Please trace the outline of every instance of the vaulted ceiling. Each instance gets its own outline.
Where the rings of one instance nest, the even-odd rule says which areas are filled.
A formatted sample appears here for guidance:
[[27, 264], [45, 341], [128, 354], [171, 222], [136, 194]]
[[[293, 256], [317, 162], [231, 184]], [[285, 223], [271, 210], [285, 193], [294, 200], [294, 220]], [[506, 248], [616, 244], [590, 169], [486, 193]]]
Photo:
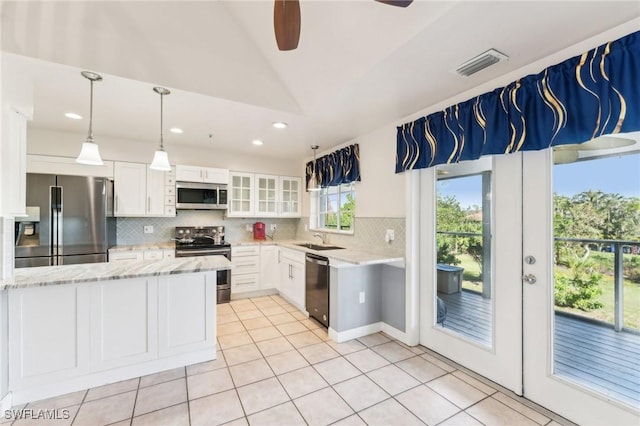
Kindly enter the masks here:
[[[640, 7], [636, 1], [488, 1], [415, 1], [406, 9], [393, 7], [369, 0], [345, 1], [301, 1], [302, 29], [298, 49], [286, 52], [278, 51], [273, 33], [273, 3], [269, 1], [41, 1], [1, 2], [3, 65], [16, 67], [34, 81], [35, 115], [31, 127], [85, 134], [87, 120], [75, 121], [62, 116], [70, 110], [88, 116], [88, 82], [79, 73], [86, 69], [101, 73], [105, 79], [95, 85], [94, 130], [97, 140], [102, 135], [157, 144], [159, 129], [159, 99], [151, 87], [159, 85], [173, 90], [165, 100], [165, 129], [174, 126], [184, 129], [184, 135], [166, 134], [167, 150], [176, 149], [183, 144], [282, 158], [297, 158], [310, 154], [309, 144], [320, 144], [321, 150], [333, 147], [542, 58], [589, 37], [626, 22], [639, 19]], [[492, 47], [511, 58], [465, 79], [451, 72], [460, 64]], [[286, 131], [272, 128], [274, 120], [290, 123]], [[251, 142], [254, 138], [265, 142], [258, 152]]]

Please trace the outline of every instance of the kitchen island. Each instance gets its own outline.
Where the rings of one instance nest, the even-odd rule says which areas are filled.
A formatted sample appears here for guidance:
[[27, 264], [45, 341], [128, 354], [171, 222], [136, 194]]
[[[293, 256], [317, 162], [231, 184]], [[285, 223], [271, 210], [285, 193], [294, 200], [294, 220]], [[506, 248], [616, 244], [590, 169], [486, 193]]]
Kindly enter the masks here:
[[1, 289], [6, 293], [7, 309], [1, 310], [7, 314], [9, 353], [9, 387], [12, 405], [102, 385], [216, 358], [216, 271], [230, 269], [232, 264], [221, 255], [204, 257], [60, 266], [17, 269], [13, 280], [2, 283]]

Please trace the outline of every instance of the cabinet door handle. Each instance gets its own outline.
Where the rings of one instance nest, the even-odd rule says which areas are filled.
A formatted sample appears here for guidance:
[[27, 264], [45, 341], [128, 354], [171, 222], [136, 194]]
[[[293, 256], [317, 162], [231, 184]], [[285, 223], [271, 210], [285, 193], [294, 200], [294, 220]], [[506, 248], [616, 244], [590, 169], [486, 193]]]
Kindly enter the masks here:
[[117, 212], [119, 211], [118, 207], [119, 203], [119, 198], [117, 194], [115, 197], [115, 211]]
[[147, 205], [147, 213], [150, 213], [151, 209], [150, 206], [151, 208], [151, 198], [152, 197], [148, 196]]

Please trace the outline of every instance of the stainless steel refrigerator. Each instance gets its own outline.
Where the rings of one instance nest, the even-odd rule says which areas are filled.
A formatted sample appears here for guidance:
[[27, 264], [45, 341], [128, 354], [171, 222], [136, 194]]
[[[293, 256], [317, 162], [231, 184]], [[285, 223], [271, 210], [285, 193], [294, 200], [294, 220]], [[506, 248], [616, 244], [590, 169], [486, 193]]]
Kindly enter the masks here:
[[26, 198], [27, 216], [22, 218], [16, 218], [15, 229], [15, 268], [42, 266], [106, 262], [108, 258], [108, 248], [116, 244], [116, 223], [113, 214], [113, 182], [106, 178], [94, 177], [53, 175], [28, 173]]

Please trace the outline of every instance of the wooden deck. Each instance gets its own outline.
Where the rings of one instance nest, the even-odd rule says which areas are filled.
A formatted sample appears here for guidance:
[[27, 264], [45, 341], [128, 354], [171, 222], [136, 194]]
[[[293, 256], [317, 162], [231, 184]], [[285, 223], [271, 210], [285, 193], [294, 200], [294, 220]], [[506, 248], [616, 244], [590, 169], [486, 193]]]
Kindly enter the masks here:
[[640, 409], [640, 335], [633, 334], [625, 331], [616, 332], [611, 328], [564, 315], [556, 312], [555, 319], [555, 347], [554, 366], [556, 375], [567, 377], [574, 381], [595, 389], [602, 393], [636, 407]]
[[438, 293], [438, 295], [445, 303], [447, 307], [447, 316], [444, 322], [444, 327], [452, 330], [476, 342], [487, 346], [491, 346], [491, 339], [492, 335], [491, 330], [492, 323], [491, 316], [491, 299], [483, 299], [482, 295], [468, 291], [462, 291], [458, 293], [450, 294]]
[[[616, 332], [611, 328], [562, 314], [558, 312], [555, 317], [555, 339], [554, 369], [555, 374], [596, 390], [613, 398], [640, 409], [640, 335], [624, 332]], [[464, 291], [450, 295], [437, 293], [447, 306], [447, 317], [444, 323], [444, 327], [452, 330], [473, 341], [486, 345], [491, 345], [491, 301], [473, 292]]]

